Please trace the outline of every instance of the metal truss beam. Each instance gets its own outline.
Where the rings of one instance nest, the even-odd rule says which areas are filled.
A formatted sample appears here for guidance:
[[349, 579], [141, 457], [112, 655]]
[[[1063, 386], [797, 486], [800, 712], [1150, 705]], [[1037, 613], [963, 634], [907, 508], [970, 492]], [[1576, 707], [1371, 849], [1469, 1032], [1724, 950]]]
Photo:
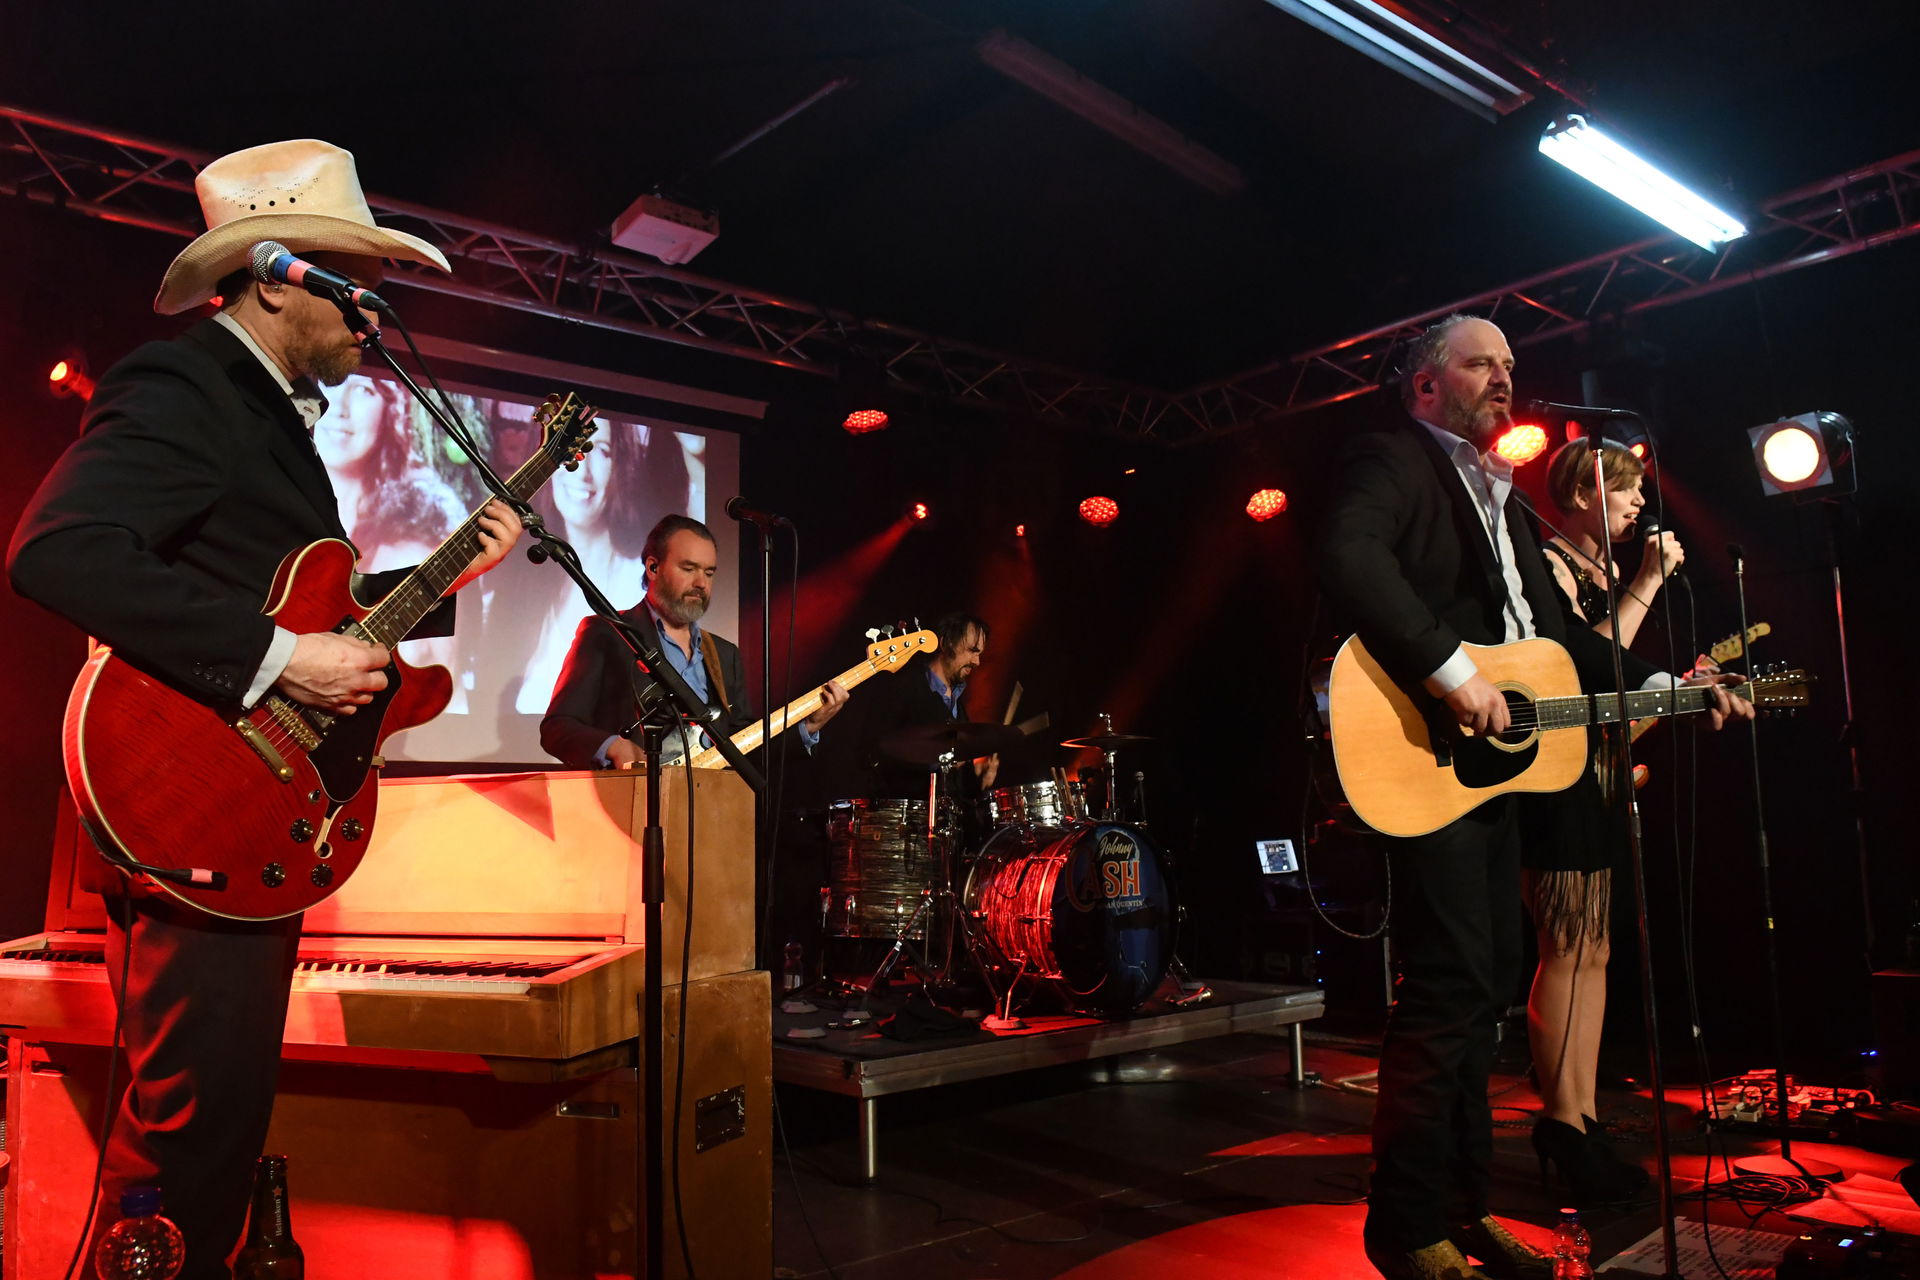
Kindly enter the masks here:
[[[422, 235], [460, 265], [456, 279], [404, 264], [391, 274], [421, 289], [807, 373], [833, 377], [850, 343], [883, 361], [896, 385], [940, 399], [1008, 412], [1050, 425], [1178, 445], [1270, 422], [1376, 391], [1391, 377], [1396, 349], [1427, 324], [1456, 310], [1488, 315], [1502, 324], [1516, 348], [1567, 337], [1600, 320], [1661, 307], [1884, 245], [1920, 232], [1920, 150], [1774, 197], [1761, 205], [1750, 234], [1715, 255], [1673, 238], [1652, 238], [1178, 393], [1162, 391], [1063, 368], [697, 275], [617, 250], [576, 245], [437, 210], [368, 195], [376, 218]], [[200, 226], [192, 179], [210, 155], [0, 104], [0, 192], [106, 220], [190, 238]]]

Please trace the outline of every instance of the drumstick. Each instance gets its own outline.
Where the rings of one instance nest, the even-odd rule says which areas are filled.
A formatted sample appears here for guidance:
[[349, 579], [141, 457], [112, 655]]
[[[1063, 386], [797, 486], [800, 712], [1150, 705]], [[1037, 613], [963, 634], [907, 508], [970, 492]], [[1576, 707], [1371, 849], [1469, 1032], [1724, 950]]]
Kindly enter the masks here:
[[1003, 724], [1011, 725], [1023, 693], [1023, 687], [1017, 680], [1013, 687], [1010, 700], [1003, 718]]

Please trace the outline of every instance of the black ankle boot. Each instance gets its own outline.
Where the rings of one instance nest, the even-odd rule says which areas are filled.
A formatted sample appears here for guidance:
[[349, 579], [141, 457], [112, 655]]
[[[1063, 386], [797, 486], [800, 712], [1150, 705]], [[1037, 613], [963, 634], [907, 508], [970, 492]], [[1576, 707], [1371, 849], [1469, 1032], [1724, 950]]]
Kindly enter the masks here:
[[1648, 1182], [1645, 1171], [1614, 1159], [1610, 1151], [1600, 1151], [1583, 1130], [1542, 1115], [1534, 1124], [1531, 1140], [1539, 1160], [1543, 1184], [1551, 1185], [1549, 1165], [1554, 1166], [1569, 1192], [1569, 1201], [1580, 1208], [1629, 1200]]

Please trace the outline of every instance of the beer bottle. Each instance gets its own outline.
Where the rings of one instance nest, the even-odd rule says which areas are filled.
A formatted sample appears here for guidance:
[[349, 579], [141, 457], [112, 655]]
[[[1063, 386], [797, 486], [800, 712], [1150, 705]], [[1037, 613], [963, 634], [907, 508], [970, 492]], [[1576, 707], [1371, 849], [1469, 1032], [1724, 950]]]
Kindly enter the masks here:
[[234, 1280], [304, 1280], [304, 1255], [291, 1233], [288, 1201], [286, 1156], [264, 1155], [258, 1159], [246, 1244], [235, 1259]]

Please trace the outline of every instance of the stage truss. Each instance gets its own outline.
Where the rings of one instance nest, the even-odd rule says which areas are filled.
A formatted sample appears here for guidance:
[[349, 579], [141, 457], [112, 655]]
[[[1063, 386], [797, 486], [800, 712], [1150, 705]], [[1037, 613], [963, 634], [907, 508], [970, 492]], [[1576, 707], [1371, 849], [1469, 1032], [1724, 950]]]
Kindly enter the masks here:
[[[1920, 151], [1913, 151], [1768, 199], [1756, 210], [1750, 234], [1715, 254], [1672, 237], [1655, 237], [1183, 391], [1166, 392], [1059, 367], [686, 272], [613, 247], [571, 244], [451, 213], [368, 195], [376, 219], [421, 235], [457, 262], [458, 279], [403, 263], [389, 274], [420, 289], [831, 378], [850, 344], [883, 362], [893, 383], [918, 393], [1074, 429], [1174, 444], [1188, 443], [1273, 421], [1376, 391], [1391, 377], [1399, 346], [1428, 323], [1455, 310], [1490, 316], [1519, 348], [1571, 336], [1598, 322], [1684, 301], [1895, 242], [1920, 232]], [[0, 193], [185, 238], [199, 229], [192, 177], [211, 155], [0, 104]]]

